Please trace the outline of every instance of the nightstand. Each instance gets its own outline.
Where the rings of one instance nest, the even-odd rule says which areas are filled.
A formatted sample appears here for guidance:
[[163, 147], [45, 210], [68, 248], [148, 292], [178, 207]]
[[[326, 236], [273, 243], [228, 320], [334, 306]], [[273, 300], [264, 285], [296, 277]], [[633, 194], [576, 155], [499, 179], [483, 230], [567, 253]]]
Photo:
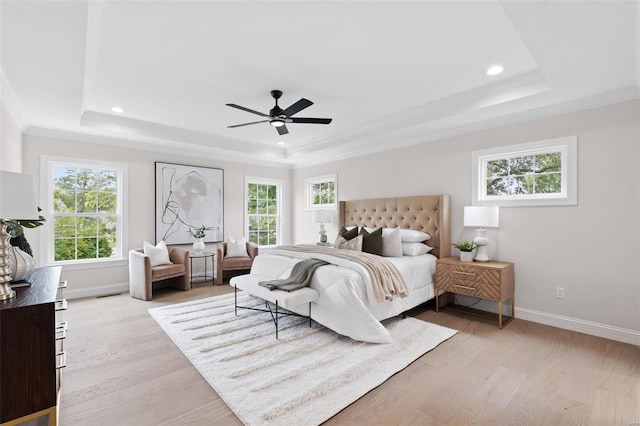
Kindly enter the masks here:
[[[438, 260], [436, 266], [435, 288], [436, 298], [436, 312], [440, 310], [438, 295], [439, 289], [451, 293], [465, 295], [498, 302], [498, 315], [453, 304], [445, 305], [463, 311], [463, 312], [497, 320], [500, 329], [514, 318], [514, 264], [510, 262], [491, 261], [487, 262], [462, 262], [456, 257], [449, 257]], [[507, 317], [503, 322], [502, 303], [509, 299], [511, 303], [511, 317]]]

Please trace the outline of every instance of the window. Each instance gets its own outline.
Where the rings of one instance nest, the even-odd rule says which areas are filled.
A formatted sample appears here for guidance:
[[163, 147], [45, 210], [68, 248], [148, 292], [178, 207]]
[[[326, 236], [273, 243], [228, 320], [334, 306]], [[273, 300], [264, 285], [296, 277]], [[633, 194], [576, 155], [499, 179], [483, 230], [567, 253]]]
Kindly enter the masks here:
[[280, 245], [282, 240], [281, 233], [281, 214], [282, 208], [281, 201], [282, 183], [278, 181], [255, 178], [247, 178], [246, 183], [246, 225], [247, 229], [248, 241], [253, 242], [263, 247]]
[[473, 152], [472, 157], [473, 175], [472, 194], [473, 204], [509, 206], [560, 205], [577, 205], [577, 138], [573, 136], [561, 138]]
[[311, 210], [317, 210], [321, 209], [326, 210], [335, 210], [337, 207], [337, 178], [335, 174], [330, 175], [306, 179], [307, 197], [307, 208]]
[[122, 204], [124, 188], [126, 188], [126, 165], [84, 160], [46, 159], [46, 184], [42, 188], [47, 188], [46, 197], [47, 230], [46, 247], [46, 264], [84, 264], [114, 260], [122, 260], [125, 243], [124, 217]]

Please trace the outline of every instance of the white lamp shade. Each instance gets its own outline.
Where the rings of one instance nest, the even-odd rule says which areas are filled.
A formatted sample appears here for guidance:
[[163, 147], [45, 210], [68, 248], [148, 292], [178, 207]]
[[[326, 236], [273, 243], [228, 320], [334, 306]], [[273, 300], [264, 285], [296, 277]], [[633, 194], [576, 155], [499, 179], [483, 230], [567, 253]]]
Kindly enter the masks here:
[[499, 227], [499, 206], [464, 206], [464, 227]]
[[312, 219], [314, 223], [330, 223], [331, 221], [331, 211], [325, 210], [314, 210], [313, 212]]
[[27, 220], [39, 219], [38, 208], [36, 199], [35, 180], [33, 176], [24, 174], [4, 171], [0, 171], [0, 219]]

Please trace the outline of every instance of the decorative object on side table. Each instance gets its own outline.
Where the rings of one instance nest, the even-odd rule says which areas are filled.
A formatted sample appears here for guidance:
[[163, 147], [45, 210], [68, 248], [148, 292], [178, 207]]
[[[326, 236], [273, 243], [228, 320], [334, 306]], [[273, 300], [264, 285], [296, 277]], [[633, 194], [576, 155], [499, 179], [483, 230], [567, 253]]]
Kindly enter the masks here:
[[460, 251], [460, 261], [465, 262], [473, 262], [474, 258], [474, 251], [478, 246], [472, 242], [466, 241], [457, 242], [452, 244], [455, 247]]
[[0, 171], [0, 301], [15, 297], [16, 293], [9, 287], [12, 280], [10, 272], [10, 249], [9, 240], [11, 235], [7, 233], [9, 226], [13, 229], [22, 222], [37, 221], [41, 219], [38, 213], [38, 209], [36, 200], [35, 181], [34, 177], [29, 175], [4, 171]]
[[205, 239], [207, 227], [203, 225], [198, 228], [189, 228], [188, 233], [197, 240], [193, 244], [193, 251], [196, 253], [200, 253], [204, 252], [205, 248], [204, 237]]
[[326, 231], [324, 227], [324, 223], [331, 223], [331, 211], [325, 210], [314, 210], [312, 217], [314, 223], [320, 223], [320, 227], [318, 232], [320, 236], [320, 243], [327, 243]]
[[489, 240], [486, 236], [486, 227], [498, 227], [499, 221], [499, 206], [464, 206], [464, 227], [479, 227], [476, 231], [477, 234], [473, 241], [473, 242], [477, 247], [475, 258], [476, 261], [481, 262], [487, 262], [490, 260], [487, 252], [487, 245], [489, 244]]

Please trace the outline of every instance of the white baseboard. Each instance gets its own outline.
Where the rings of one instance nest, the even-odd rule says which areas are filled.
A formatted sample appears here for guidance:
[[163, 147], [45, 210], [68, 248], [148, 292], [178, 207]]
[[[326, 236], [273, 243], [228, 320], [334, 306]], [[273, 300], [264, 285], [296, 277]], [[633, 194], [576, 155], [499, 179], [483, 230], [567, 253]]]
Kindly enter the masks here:
[[117, 294], [125, 292], [129, 293], [129, 282], [123, 283], [106, 286], [98, 287], [94, 287], [83, 289], [75, 289], [77, 290], [66, 289], [64, 292], [64, 297], [67, 299], [73, 299], [89, 297], [95, 297], [111, 295]]
[[516, 307], [515, 310], [515, 317], [521, 319], [565, 329], [618, 341], [635, 345], [640, 346], [640, 331], [611, 326], [604, 324], [567, 317], [529, 309]]

